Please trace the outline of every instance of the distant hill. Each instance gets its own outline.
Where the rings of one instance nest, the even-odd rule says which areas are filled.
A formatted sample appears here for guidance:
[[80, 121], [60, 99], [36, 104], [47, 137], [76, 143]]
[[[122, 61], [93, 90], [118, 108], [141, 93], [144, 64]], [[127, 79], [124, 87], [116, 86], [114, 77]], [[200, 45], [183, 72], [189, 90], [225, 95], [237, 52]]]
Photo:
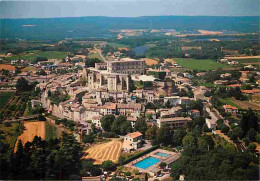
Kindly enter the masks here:
[[0, 19], [1, 23], [0, 25], [1, 31], [1, 39], [6, 38], [13, 39], [17, 38], [24, 39], [54, 39], [73, 38], [96, 37], [110, 37], [114, 34], [108, 30], [115, 29], [175, 29], [178, 31], [203, 29], [201, 30], [222, 31], [222, 30], [233, 31], [243, 33], [250, 33], [259, 31], [259, 17], [226, 17], [204, 16], [150, 16], [148, 17], [91, 17], [51, 18], [19, 19]]

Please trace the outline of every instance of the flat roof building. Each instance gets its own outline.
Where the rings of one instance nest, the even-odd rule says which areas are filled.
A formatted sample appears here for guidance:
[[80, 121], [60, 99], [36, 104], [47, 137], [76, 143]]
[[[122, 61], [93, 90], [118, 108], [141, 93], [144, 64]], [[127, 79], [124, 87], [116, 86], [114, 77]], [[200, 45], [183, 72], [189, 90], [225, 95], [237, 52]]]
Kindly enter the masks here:
[[144, 74], [145, 72], [145, 61], [143, 60], [137, 60], [128, 58], [124, 58], [119, 61], [113, 61], [107, 62], [107, 69], [109, 73], [113, 73], [130, 74]]

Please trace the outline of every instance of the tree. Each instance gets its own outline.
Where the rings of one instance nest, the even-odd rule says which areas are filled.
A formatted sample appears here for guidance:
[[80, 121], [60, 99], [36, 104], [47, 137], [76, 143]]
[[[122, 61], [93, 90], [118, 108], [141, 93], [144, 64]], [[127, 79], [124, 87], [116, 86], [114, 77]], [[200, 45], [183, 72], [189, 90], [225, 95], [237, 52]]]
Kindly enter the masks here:
[[199, 138], [198, 143], [199, 147], [207, 150], [215, 148], [214, 147], [214, 143], [215, 145], [214, 141], [211, 136], [205, 134]]
[[171, 130], [168, 124], [164, 124], [159, 128], [158, 132], [157, 137], [158, 142], [163, 144], [166, 145], [170, 145], [172, 140], [172, 135]]
[[226, 125], [223, 124], [222, 129], [221, 127], [221, 132], [225, 134], [227, 134], [229, 132], [230, 128]]
[[84, 143], [94, 143], [95, 135], [92, 133], [88, 134], [90, 135], [83, 134], [83, 139], [82, 139]]
[[93, 164], [92, 160], [82, 160], [81, 164], [82, 163], [81, 175], [86, 176], [88, 176], [88, 173], [89, 171], [92, 176], [96, 176], [101, 175], [102, 172], [100, 168], [99, 167], [99, 166]]
[[254, 153], [256, 149], [256, 145], [254, 143], [250, 143], [248, 147], [248, 149], [249, 151]]
[[18, 92], [22, 92], [31, 90], [32, 88], [31, 84], [30, 86], [27, 80], [24, 78], [22, 77], [17, 80], [16, 89]]
[[176, 146], [180, 146], [182, 145], [182, 141], [186, 134], [185, 128], [181, 127], [177, 128], [175, 131], [174, 129], [174, 133], [173, 136], [172, 141], [175, 147]]
[[196, 109], [200, 111], [200, 113], [202, 113], [204, 105], [203, 106], [203, 101], [202, 100], [198, 100], [196, 101], [192, 101], [190, 105], [187, 107], [190, 109]]
[[43, 61], [47, 61], [48, 59], [45, 57], [36, 57], [35, 61], [37, 62], [35, 63]]
[[46, 76], [48, 74], [42, 69], [35, 74], [40, 75]]
[[158, 129], [156, 125], [151, 125], [153, 126], [150, 126], [147, 130], [145, 134], [146, 135], [146, 139], [152, 140], [156, 139], [157, 135], [156, 136], [157, 132]]
[[129, 132], [131, 132], [132, 128], [131, 124], [128, 120], [127, 122], [126, 116], [121, 115], [117, 117], [113, 123], [111, 127], [112, 132], [113, 132], [119, 135], [124, 135]]
[[82, 147], [81, 149], [80, 143], [78, 143], [74, 136], [75, 135], [66, 134], [68, 133], [63, 132], [62, 139], [62, 143], [57, 155], [56, 159], [60, 169], [60, 174], [61, 174], [63, 178], [67, 178], [71, 175], [78, 175], [81, 167]]
[[101, 168], [105, 171], [112, 171], [116, 170], [116, 166], [112, 161], [108, 160], [107, 161], [103, 161], [101, 165]]
[[156, 109], [156, 105], [155, 107], [154, 103], [150, 102], [148, 102], [145, 107], [147, 109]]
[[131, 172], [129, 171], [128, 171], [123, 174], [126, 176], [131, 176]]
[[254, 141], [252, 142], [256, 141], [256, 135], [257, 133], [254, 128], [250, 128], [247, 134], [248, 138], [252, 141]]
[[182, 143], [182, 145], [185, 147], [192, 147], [192, 146], [196, 147], [198, 143], [198, 139], [194, 134], [190, 133], [189, 133], [183, 138]]
[[99, 63], [102, 61], [100, 59], [96, 58], [89, 58], [91, 59], [86, 59], [85, 62], [85, 66], [88, 67], [95, 67], [95, 63]]
[[159, 166], [160, 166], [161, 169], [165, 169], [167, 165], [165, 162], [161, 162]]
[[130, 121], [125, 121], [120, 127], [120, 134], [123, 135], [127, 135], [125, 134], [129, 133], [133, 131], [132, 126]]
[[260, 134], [258, 132], [255, 137], [256, 142], [260, 144]]
[[145, 135], [145, 133], [147, 130], [147, 124], [145, 120], [144, 116], [141, 116], [140, 118], [139, 116], [135, 124], [135, 131], [139, 131], [140, 132], [144, 135]]
[[243, 136], [245, 136], [251, 128], [255, 130], [256, 131], [258, 131], [259, 128], [258, 123], [258, 118], [255, 112], [251, 109], [247, 110], [244, 114], [243, 112], [241, 122], [241, 127], [243, 132]]
[[103, 130], [109, 132], [111, 131], [111, 127], [115, 119], [115, 116], [113, 115], [106, 115], [102, 117], [100, 121], [101, 121], [101, 126]]

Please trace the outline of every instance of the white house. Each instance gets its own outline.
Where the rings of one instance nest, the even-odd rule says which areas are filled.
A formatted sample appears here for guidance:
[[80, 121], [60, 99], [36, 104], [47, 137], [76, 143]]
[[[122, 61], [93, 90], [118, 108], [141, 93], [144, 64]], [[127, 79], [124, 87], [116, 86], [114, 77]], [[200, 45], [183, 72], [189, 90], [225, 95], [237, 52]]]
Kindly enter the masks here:
[[123, 151], [129, 152], [133, 150], [135, 150], [141, 147], [142, 145], [143, 136], [142, 133], [138, 132], [135, 132], [127, 134], [124, 138], [123, 146], [122, 147]]

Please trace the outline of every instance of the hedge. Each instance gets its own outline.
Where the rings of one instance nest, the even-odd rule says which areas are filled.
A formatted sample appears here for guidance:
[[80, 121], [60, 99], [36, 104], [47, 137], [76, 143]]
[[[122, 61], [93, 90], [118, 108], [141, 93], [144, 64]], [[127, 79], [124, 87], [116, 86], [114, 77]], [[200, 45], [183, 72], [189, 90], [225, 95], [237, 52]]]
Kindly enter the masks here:
[[158, 72], [159, 71], [149, 71], [148, 74], [149, 75], [155, 76], [154, 77], [159, 79], [164, 80], [165, 76], [166, 76], [166, 72], [162, 71]]
[[135, 155], [125, 160], [123, 164], [126, 164], [140, 157], [145, 155], [146, 154], [151, 152], [159, 148], [161, 146], [158, 145], [156, 145], [148, 149], [143, 151], [143, 152], [138, 153]]

